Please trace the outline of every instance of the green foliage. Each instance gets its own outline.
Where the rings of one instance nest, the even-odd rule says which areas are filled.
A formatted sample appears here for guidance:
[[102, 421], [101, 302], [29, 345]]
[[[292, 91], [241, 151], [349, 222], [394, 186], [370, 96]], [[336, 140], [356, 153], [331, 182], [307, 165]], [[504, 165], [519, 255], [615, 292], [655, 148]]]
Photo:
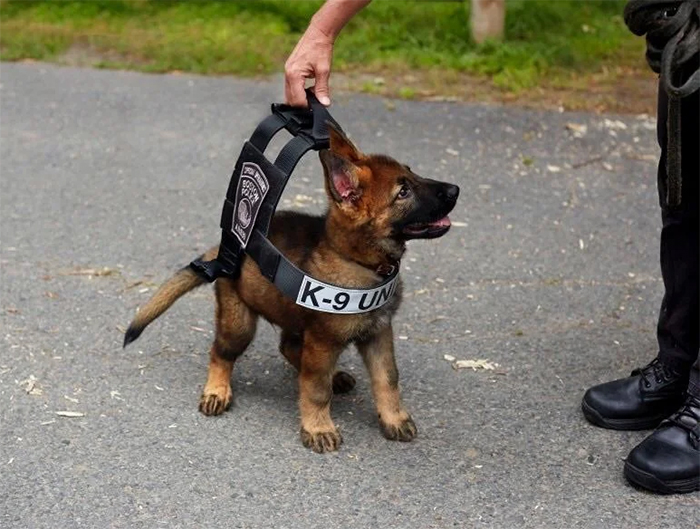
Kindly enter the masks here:
[[[49, 1], [5, 0], [0, 3], [0, 51], [4, 60], [27, 58], [53, 60], [73, 47], [87, 48], [104, 57], [103, 66], [118, 65], [153, 71], [183, 70], [204, 73], [226, 73], [248, 75], [280, 71], [286, 57], [322, 2], [297, 0], [182, 1], [160, 0], [137, 0]], [[541, 77], [561, 72], [591, 70], [606, 62], [628, 61], [639, 53], [620, 16], [625, 1], [572, 1], [508, 0], [505, 41], [474, 45], [469, 33], [468, 2], [402, 1], [376, 0], [350, 23], [336, 43], [335, 69], [342, 69], [442, 68], [492, 77], [497, 85], [512, 90], [534, 86]]]

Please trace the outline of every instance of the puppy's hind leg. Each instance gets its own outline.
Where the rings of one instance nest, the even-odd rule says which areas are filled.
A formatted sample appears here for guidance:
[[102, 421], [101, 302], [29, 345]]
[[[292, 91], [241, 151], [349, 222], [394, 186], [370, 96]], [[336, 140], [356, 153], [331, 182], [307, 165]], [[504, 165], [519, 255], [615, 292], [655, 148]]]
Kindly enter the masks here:
[[[287, 331], [283, 331], [281, 336], [280, 345], [280, 351], [293, 367], [299, 372], [301, 369], [301, 358], [303, 346], [303, 337], [299, 334]], [[336, 371], [333, 376], [332, 384], [333, 394], [341, 394], [349, 392], [355, 387], [356, 381], [354, 377], [345, 371]]]
[[199, 411], [206, 415], [218, 415], [229, 409], [233, 397], [230, 383], [231, 375], [235, 361], [246, 349], [255, 335], [257, 320], [257, 315], [246, 306], [238, 296], [231, 280], [218, 279], [215, 286], [217, 303], [216, 314], [216, 335], [211, 347], [208, 375], [199, 404]]

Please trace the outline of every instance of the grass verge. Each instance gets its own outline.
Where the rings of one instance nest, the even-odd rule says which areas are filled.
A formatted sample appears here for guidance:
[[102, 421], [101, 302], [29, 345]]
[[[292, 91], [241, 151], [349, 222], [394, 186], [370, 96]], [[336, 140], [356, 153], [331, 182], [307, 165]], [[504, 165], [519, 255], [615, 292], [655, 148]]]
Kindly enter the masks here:
[[[407, 98], [424, 97], [511, 101], [525, 104], [601, 110], [645, 111], [654, 106], [644, 100], [654, 83], [643, 62], [644, 42], [628, 33], [621, 16], [623, 0], [552, 1], [508, 0], [505, 41], [475, 45], [469, 35], [468, 2], [402, 1], [376, 0], [349, 24], [336, 44], [333, 81], [340, 87]], [[1, 0], [0, 5], [0, 56], [4, 61], [29, 59], [110, 68], [122, 68], [153, 72], [183, 71], [204, 74], [264, 75], [281, 71], [284, 61], [321, 2], [298, 0], [178, 1], [161, 0], [51, 1]], [[620, 86], [630, 95], [621, 99]]]

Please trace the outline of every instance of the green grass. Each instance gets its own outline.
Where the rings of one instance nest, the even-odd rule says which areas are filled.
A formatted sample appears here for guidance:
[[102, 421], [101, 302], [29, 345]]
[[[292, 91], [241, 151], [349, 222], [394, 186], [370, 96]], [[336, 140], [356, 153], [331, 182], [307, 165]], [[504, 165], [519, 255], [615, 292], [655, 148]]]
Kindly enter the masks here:
[[[319, 5], [319, 1], [283, 0], [231, 1], [167, 1], [163, 0], [51, 1], [4, 0], [0, 2], [0, 58], [6, 60], [32, 59], [61, 62], [69, 50], [98, 58], [92, 64], [160, 72], [177, 70], [208, 74], [257, 75], [281, 71], [286, 58]], [[531, 0], [508, 0], [505, 41], [475, 46], [469, 34], [468, 2], [376, 0], [350, 23], [336, 43], [334, 70], [382, 72], [441, 69], [490, 77], [497, 86], [511, 91], [535, 86], [543, 78], [595, 71], [606, 65], [641, 63], [641, 42], [627, 32], [621, 17], [624, 0], [547, 1]]]

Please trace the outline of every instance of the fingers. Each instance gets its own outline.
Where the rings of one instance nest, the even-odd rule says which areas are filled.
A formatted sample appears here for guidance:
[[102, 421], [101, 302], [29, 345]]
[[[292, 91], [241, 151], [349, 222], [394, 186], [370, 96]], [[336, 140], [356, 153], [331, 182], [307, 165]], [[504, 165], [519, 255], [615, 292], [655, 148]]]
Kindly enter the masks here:
[[[285, 100], [288, 105], [306, 108], [308, 105], [305, 89], [305, 77], [296, 78], [288, 76], [285, 83]], [[328, 82], [329, 76], [327, 73], [324, 78], [316, 78], [316, 82], [312, 89], [321, 104], [327, 107], [331, 105], [330, 92]]]
[[320, 103], [327, 107], [331, 105], [329, 82], [330, 72], [330, 67], [320, 67], [314, 68], [309, 68], [306, 74], [302, 71], [295, 71], [290, 68], [285, 70], [285, 100], [288, 105], [307, 108], [308, 104], [305, 91], [306, 79], [315, 79], [315, 83], [312, 88]]
[[316, 72], [316, 81], [313, 90], [320, 103], [326, 106], [330, 106], [331, 102], [330, 97], [329, 81], [330, 73], [330, 68], [319, 68]]
[[287, 104], [298, 107], [307, 107], [308, 105], [305, 90], [305, 79], [302, 75], [288, 72], [285, 79], [285, 99]]

